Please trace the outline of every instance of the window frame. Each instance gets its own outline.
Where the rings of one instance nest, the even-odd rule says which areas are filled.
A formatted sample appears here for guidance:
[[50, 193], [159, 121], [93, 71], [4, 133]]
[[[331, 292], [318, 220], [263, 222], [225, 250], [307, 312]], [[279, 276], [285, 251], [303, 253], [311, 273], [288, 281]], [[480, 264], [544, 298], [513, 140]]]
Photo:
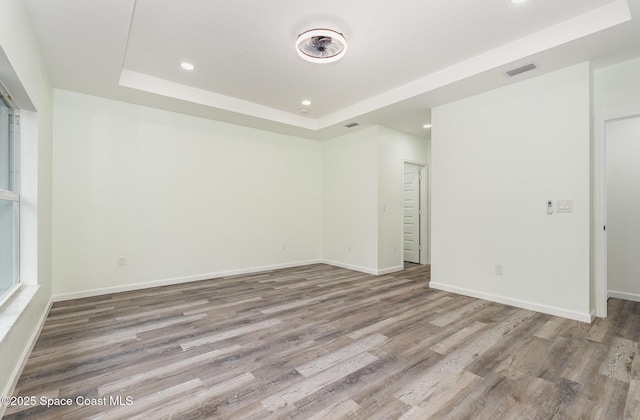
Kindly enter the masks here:
[[15, 244], [17, 255], [16, 262], [17, 266], [15, 268], [17, 276], [15, 280], [15, 284], [11, 287], [2, 295], [0, 295], [0, 308], [12, 297], [22, 284], [20, 265], [21, 253], [21, 216], [20, 177], [19, 163], [20, 161], [19, 153], [20, 137], [20, 116], [19, 109], [12, 98], [0, 80], [0, 99], [9, 109], [9, 152], [10, 156], [9, 177], [9, 190], [0, 189], [0, 201], [17, 202], [18, 209], [16, 213], [17, 239]]

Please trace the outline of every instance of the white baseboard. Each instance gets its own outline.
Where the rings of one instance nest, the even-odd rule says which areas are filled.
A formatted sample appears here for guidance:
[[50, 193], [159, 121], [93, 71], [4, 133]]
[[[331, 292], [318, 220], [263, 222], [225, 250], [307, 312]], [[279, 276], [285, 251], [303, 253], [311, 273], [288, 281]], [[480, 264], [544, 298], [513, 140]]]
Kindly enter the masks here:
[[345, 263], [329, 260], [321, 260], [320, 262], [330, 265], [338, 267], [352, 270], [374, 275], [378, 275], [387, 274], [403, 270], [404, 268], [403, 266], [393, 267], [379, 270], [366, 267], [363, 267]]
[[483, 292], [431, 281], [429, 285], [432, 288], [481, 299], [517, 307], [543, 313], [588, 323], [592, 322], [590, 313], [584, 313], [537, 303], [518, 299], [501, 296]]
[[322, 263], [374, 275], [387, 274], [404, 270], [403, 266], [394, 267], [378, 270], [327, 260], [308, 260], [296, 262], [231, 270], [226, 271], [190, 276], [157, 280], [123, 285], [92, 289], [81, 291], [55, 294], [52, 301], [56, 302], [98, 296], [102, 295], [143, 289], [164, 286], [218, 278], [236, 275], [248, 274], [286, 268], [296, 267], [314, 264]]
[[[51, 297], [49, 301], [41, 315], [19, 359], [11, 373], [10, 378], [1, 395], [4, 396], [12, 396], [22, 372], [27, 361], [39, 337], [53, 303], [53, 299]], [[6, 405], [0, 404], [0, 419], [3, 416], [6, 409]]]
[[388, 274], [397, 272], [402, 271], [404, 270], [404, 266], [397, 266], [395, 267], [391, 267], [383, 269], [377, 270], [377, 274], [380, 275]]
[[53, 297], [54, 302], [97, 296], [108, 294], [130, 291], [156, 287], [186, 283], [223, 277], [267, 271], [308, 265], [324, 262], [320, 260], [308, 260], [303, 261], [240, 269], [197, 275], [182, 277], [157, 280], [117, 286], [112, 286], [75, 292], [55, 294]]
[[640, 294], [639, 294], [609, 290], [608, 293], [608, 297], [626, 300], [638, 302], [640, 302]]
[[591, 321], [589, 322], [593, 323], [595, 321], [596, 317], [596, 309], [594, 308], [595, 309], [591, 309], [590, 314]]
[[329, 260], [321, 260], [321, 262], [330, 265], [342, 268], [348, 269], [365, 273], [369, 274], [378, 275], [378, 270], [365, 267], [362, 267], [345, 263]]

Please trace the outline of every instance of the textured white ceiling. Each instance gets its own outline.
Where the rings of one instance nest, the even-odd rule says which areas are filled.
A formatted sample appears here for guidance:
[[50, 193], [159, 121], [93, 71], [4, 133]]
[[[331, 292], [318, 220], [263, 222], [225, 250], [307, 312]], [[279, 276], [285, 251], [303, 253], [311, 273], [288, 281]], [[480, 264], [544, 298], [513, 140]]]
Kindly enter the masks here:
[[[637, 0], [532, 0], [516, 6], [508, 0], [348, 0], [326, 0], [314, 3], [291, 0], [257, 1], [195, 0], [26, 0], [56, 87], [312, 138], [325, 138], [345, 132], [344, 123], [356, 120], [365, 124], [382, 124], [416, 134], [428, 135], [421, 125], [428, 121], [430, 106], [513, 82], [502, 75], [504, 70], [532, 60], [541, 67], [524, 78], [580, 61], [637, 55], [640, 32]], [[343, 32], [350, 45], [346, 56], [336, 63], [317, 65], [299, 59], [293, 45], [299, 32], [323, 26]], [[180, 61], [192, 62], [197, 67], [189, 73], [179, 67]], [[313, 101], [307, 114], [300, 113], [302, 99]]]

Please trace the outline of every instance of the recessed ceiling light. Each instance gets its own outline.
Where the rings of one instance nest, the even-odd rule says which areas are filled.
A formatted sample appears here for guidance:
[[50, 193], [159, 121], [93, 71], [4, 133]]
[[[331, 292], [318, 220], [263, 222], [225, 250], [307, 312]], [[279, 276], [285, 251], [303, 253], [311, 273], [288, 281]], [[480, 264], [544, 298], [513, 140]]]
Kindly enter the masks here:
[[182, 62], [181, 65], [182, 68], [186, 70], [192, 70], [194, 69], [194, 65], [190, 63], [186, 62]]
[[527, 0], [511, 0], [512, 5], [513, 4], [518, 4], [523, 3]]
[[425, 124], [424, 123], [423, 128], [427, 129], [432, 127], [432, 125], [430, 124]]
[[302, 105], [307, 106], [311, 105], [311, 101], [309, 100], [303, 100], [302, 103]]
[[302, 114], [308, 114], [309, 110], [305, 109], [301, 109], [298, 111]]

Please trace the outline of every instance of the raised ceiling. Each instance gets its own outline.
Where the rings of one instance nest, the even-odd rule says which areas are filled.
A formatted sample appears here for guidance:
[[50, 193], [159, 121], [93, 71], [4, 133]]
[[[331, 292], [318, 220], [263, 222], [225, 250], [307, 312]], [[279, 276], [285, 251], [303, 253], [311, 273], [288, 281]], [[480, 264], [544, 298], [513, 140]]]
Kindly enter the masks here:
[[[597, 63], [608, 63], [640, 55], [640, 0], [529, 0], [522, 4], [513, 4], [508, 0], [363, 0], [308, 2], [297, 0], [255, 1], [191, 0], [26, 0], [55, 87], [314, 139], [326, 139], [349, 131], [343, 125], [355, 121], [363, 126], [380, 124], [421, 136], [430, 135], [421, 125], [429, 121], [433, 106], [587, 60]], [[350, 43], [345, 57], [333, 64], [313, 64], [299, 58], [293, 45], [298, 34], [312, 28], [330, 28], [342, 32]], [[509, 80], [504, 74], [505, 70], [534, 61], [539, 68]], [[179, 66], [186, 60], [196, 67], [188, 72]], [[305, 98], [313, 102], [307, 108], [300, 103]]]

